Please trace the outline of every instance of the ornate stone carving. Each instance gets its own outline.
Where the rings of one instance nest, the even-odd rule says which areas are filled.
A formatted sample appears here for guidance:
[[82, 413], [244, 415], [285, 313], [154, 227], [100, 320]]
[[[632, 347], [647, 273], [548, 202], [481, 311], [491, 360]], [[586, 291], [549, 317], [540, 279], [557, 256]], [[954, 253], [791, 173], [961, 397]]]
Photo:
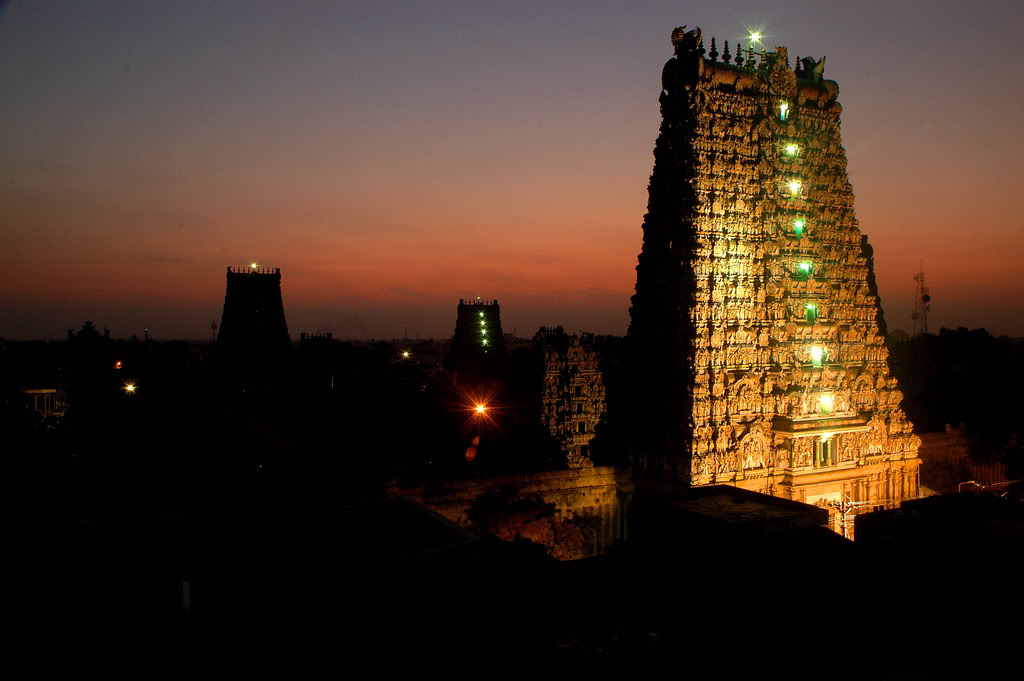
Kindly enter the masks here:
[[769, 66], [765, 78], [771, 94], [789, 98], [795, 97], [797, 92], [796, 74], [788, 66], [787, 47], [777, 47], [775, 55], [770, 58]]

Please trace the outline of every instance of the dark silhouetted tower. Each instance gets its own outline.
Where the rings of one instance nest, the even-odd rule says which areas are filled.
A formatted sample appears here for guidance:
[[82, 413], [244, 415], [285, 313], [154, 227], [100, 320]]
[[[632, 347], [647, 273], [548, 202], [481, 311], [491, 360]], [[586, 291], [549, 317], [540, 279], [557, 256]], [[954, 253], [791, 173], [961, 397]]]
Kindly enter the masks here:
[[497, 363], [504, 355], [505, 348], [500, 316], [500, 307], [497, 301], [467, 301], [460, 299], [458, 308], [455, 332], [452, 343], [452, 349], [449, 366], [457, 372], [459, 382], [483, 382], [492, 376]]
[[253, 267], [235, 270], [228, 266], [225, 301], [218, 337], [218, 343], [235, 351], [275, 352], [287, 348], [290, 344], [283, 308], [281, 289], [281, 276], [279, 267], [272, 270]]

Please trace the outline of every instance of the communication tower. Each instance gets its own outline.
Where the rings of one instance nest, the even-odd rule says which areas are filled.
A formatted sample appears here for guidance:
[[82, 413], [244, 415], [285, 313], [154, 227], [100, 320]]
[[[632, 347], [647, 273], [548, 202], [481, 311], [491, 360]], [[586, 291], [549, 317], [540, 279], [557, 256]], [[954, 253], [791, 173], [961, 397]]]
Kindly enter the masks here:
[[914, 306], [914, 311], [912, 315], [913, 325], [913, 335], [917, 336], [928, 333], [927, 315], [930, 310], [930, 300], [931, 302], [930, 290], [925, 283], [925, 275], [923, 269], [913, 276], [915, 283]]

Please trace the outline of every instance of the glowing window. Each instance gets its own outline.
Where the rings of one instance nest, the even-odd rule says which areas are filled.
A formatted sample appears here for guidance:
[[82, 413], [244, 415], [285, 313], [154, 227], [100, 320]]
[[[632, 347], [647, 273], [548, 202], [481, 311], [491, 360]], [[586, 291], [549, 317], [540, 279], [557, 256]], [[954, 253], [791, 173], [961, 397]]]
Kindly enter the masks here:
[[787, 144], [784, 149], [787, 156], [791, 157], [795, 157], [799, 155], [799, 146], [795, 144]]
[[817, 311], [816, 304], [810, 303], [805, 305], [805, 311], [806, 321], [809, 323], [813, 323], [817, 318]]
[[815, 451], [814, 466], [830, 466], [832, 463], [832, 442], [830, 434], [823, 434], [820, 439], [815, 441]]
[[801, 218], [798, 218], [793, 220], [793, 226], [794, 232], [798, 238], [802, 238], [804, 233], [805, 225], [805, 220]]
[[798, 263], [797, 268], [800, 275], [805, 276], [809, 276], [813, 273], [813, 268], [811, 263], [806, 261]]
[[822, 394], [819, 398], [819, 410], [821, 415], [830, 415], [833, 411], [834, 399], [832, 394]]
[[784, 121], [788, 121], [789, 110], [789, 106], [788, 102], [780, 102], [778, 106], [779, 110], [779, 114], [780, 120]]
[[799, 197], [801, 192], [802, 184], [799, 180], [792, 180], [787, 185], [789, 190], [792, 197]]
[[810, 356], [813, 367], [822, 367], [825, 355], [824, 349], [818, 346], [813, 346], [810, 350]]

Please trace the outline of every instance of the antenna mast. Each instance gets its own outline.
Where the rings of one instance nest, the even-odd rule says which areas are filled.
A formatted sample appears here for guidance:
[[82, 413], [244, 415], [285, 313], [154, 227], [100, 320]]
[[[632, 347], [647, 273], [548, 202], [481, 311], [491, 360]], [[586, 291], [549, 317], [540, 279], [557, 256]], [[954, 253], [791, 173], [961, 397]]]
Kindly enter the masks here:
[[915, 286], [914, 303], [914, 312], [912, 316], [913, 324], [913, 336], [917, 336], [928, 333], [927, 315], [930, 310], [930, 300], [931, 302], [930, 290], [925, 283], [925, 276], [922, 266], [918, 273], [914, 275]]

